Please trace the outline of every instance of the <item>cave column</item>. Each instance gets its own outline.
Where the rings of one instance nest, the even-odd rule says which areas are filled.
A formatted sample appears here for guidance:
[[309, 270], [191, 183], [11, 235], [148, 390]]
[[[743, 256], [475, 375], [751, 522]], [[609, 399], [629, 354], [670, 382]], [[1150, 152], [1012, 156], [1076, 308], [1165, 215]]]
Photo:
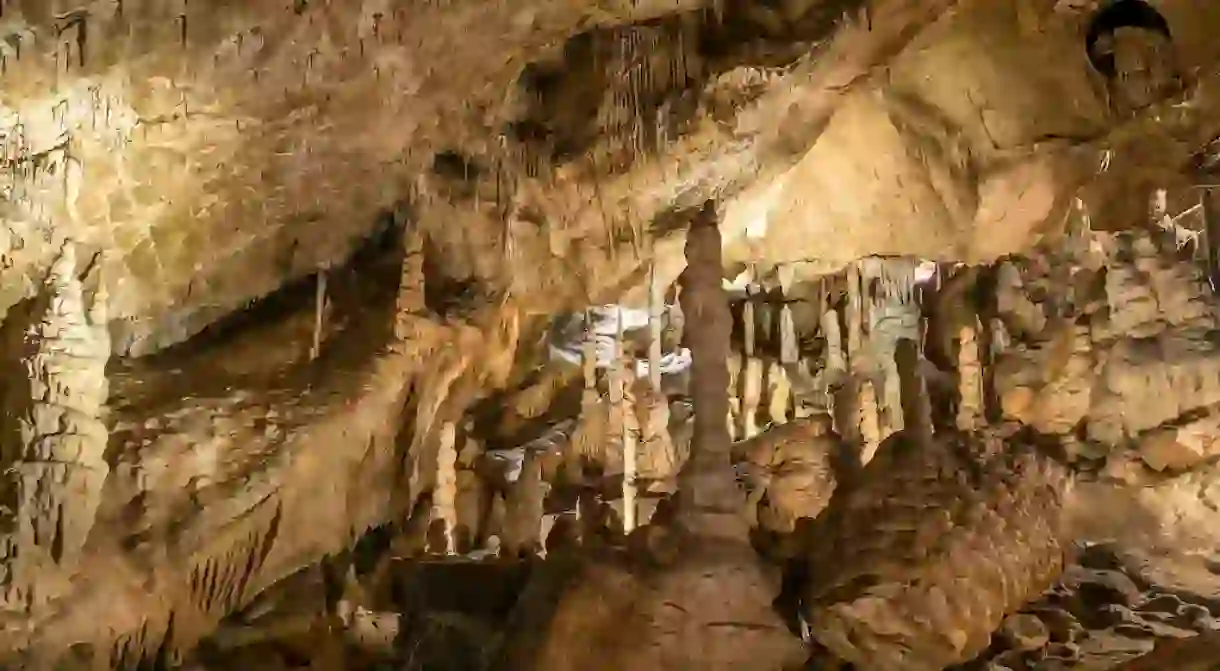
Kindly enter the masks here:
[[680, 513], [685, 526], [694, 533], [744, 540], [749, 532], [742, 511], [745, 496], [737, 486], [730, 458], [731, 443], [725, 420], [729, 407], [727, 362], [730, 352], [731, 323], [727, 300], [722, 285], [721, 237], [714, 207], [709, 202], [692, 218], [685, 248], [687, 266], [682, 275], [682, 307], [690, 325], [689, 341], [692, 352], [691, 388], [694, 416], [690, 458], [679, 476]]

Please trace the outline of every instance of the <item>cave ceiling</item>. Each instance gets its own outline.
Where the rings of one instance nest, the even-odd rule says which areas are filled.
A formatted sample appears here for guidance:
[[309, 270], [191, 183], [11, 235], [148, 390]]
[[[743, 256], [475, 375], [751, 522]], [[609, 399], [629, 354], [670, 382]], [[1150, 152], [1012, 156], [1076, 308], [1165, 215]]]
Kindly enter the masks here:
[[[1218, 11], [1211, 3], [1171, 0], [1156, 3], [1169, 21], [1194, 100], [1134, 117], [1115, 114], [1082, 46], [1090, 3], [891, 0], [870, 3], [528, 2], [17, 2], [4, 3], [0, 102], [6, 162], [0, 310], [31, 294], [64, 241], [73, 242], [107, 287], [116, 351], [142, 355], [180, 341], [286, 282], [342, 262], [392, 208], [404, 208], [444, 254], [446, 271], [493, 294], [511, 289], [540, 312], [628, 284], [641, 259], [655, 254], [664, 272], [675, 277], [682, 264], [664, 217], [715, 196], [724, 212], [728, 261], [763, 265], [804, 261], [815, 275], [864, 255], [906, 255], [979, 262], [1024, 249], [1057, 225], [1075, 187], [1094, 179], [1100, 156], [1113, 145], [1136, 144], [1117, 129], [1136, 125], [1142, 138], [1150, 116], [1175, 117], [1155, 127], [1185, 146], [1208, 134], [1215, 85], [1207, 68], [1220, 48], [1203, 28]], [[1143, 183], [1176, 165], [1141, 165]]]

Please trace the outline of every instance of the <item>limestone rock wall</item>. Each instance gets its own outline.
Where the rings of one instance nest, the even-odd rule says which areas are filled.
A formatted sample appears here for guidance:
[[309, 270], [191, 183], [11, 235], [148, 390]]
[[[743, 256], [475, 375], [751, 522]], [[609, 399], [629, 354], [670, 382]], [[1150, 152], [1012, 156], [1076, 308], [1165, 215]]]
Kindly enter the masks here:
[[[1020, 288], [1003, 290], [999, 304], [1009, 310], [1003, 317], [1015, 333], [1028, 332], [1033, 337], [1004, 355], [996, 366], [996, 389], [1006, 415], [1050, 433], [1069, 434], [1081, 426], [1097, 457], [1128, 444], [1144, 444], [1161, 469], [1172, 459], [1165, 451], [1185, 441], [1182, 450], [1203, 452], [1211, 442], [1194, 436], [1220, 399], [1220, 356], [1213, 339], [1219, 315], [1197, 265], [1178, 257], [1173, 241], [1160, 234], [1091, 234], [1089, 248], [1073, 261], [1069, 255], [1027, 264]], [[1051, 272], [1051, 265], [1066, 263], [1057, 274]], [[1039, 332], [1030, 327], [1039, 322], [1048, 325]], [[1056, 290], [1050, 284], [1059, 282], [1068, 290]]]

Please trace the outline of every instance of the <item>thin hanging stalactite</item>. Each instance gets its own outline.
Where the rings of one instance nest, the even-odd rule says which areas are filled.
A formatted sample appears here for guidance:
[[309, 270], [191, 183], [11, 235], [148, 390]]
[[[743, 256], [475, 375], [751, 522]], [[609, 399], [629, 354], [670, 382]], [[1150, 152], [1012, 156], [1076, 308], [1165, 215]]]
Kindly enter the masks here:
[[316, 360], [320, 354], [325, 326], [325, 318], [327, 303], [327, 270], [323, 268], [318, 271], [316, 278], [315, 307], [312, 341], [309, 356], [310, 361]]
[[637, 446], [634, 432], [630, 418], [635, 413], [627, 396], [628, 380], [628, 363], [623, 342], [623, 316], [621, 306], [617, 312], [616, 347], [616, 369], [618, 373], [617, 387], [619, 406], [619, 424], [623, 455], [623, 481], [622, 485], [623, 525], [624, 533], [631, 533], [637, 525], [636, 481], [637, 473]]
[[755, 303], [758, 292], [753, 271], [751, 271], [751, 278], [746, 289], [746, 298], [743, 308], [744, 351], [742, 375], [743, 379], [743, 388], [741, 400], [741, 437], [748, 440], [759, 433], [757, 414], [761, 399], [762, 371], [762, 360], [756, 356], [756, 332], [757, 320]]

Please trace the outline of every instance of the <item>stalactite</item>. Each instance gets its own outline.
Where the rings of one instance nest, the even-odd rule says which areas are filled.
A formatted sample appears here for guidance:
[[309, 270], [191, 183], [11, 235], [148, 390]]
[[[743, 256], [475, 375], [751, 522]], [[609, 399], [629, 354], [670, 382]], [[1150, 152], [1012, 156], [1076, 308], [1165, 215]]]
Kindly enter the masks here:
[[787, 421], [792, 404], [792, 385], [786, 371], [797, 365], [799, 358], [799, 347], [793, 314], [787, 299], [793, 278], [790, 265], [779, 270], [781, 297], [782, 301], [778, 320], [779, 360], [778, 364], [773, 363], [768, 372], [770, 398], [769, 413], [772, 423]]
[[1202, 246], [1205, 252], [1206, 275], [1208, 283], [1213, 292], [1220, 290], [1220, 202], [1215, 189], [1211, 188], [1199, 188], [1200, 208], [1203, 223]]
[[444, 553], [450, 555], [457, 553], [456, 540], [457, 516], [457, 471], [456, 424], [451, 421], [442, 422], [439, 433], [436, 466], [436, 482], [434, 488], [434, 505], [433, 518], [442, 521], [445, 541]]
[[752, 282], [747, 287], [747, 295], [743, 310], [744, 350], [741, 404], [741, 437], [748, 440], [759, 432], [757, 414], [761, 399], [763, 376], [762, 362], [756, 355], [756, 320], [755, 299], [757, 288]]
[[326, 269], [320, 269], [316, 275], [315, 296], [315, 309], [313, 330], [311, 347], [309, 353], [309, 360], [316, 360], [320, 354], [324, 330], [327, 300], [327, 273]]
[[30, 387], [26, 407], [17, 413], [22, 448], [7, 467], [16, 501], [14, 532], [4, 543], [3, 602], [31, 606], [46, 601], [55, 582], [45, 571], [57, 566], [65, 578], [73, 574], [94, 519], [109, 468], [104, 456], [109, 435], [103, 417], [109, 386], [104, 372], [110, 353], [104, 285], [100, 280], [91, 308], [86, 312], [81, 284], [77, 278], [74, 245], [69, 242], [53, 265], [47, 282], [46, 313], [31, 331], [23, 361]]
[[687, 266], [683, 274], [682, 308], [689, 322], [700, 326], [691, 330], [689, 340], [693, 357], [691, 392], [695, 413], [690, 459], [679, 475], [680, 512], [686, 525], [692, 531], [745, 538], [748, 529], [740, 513], [744, 505], [744, 495], [737, 486], [730, 458], [730, 442], [724, 419], [728, 412], [728, 378], [726, 363], [729, 356], [731, 320], [725, 295], [722, 288], [721, 238], [714, 207], [709, 203], [692, 219], [685, 247]]
[[[812, 379], [812, 384], [806, 385], [809, 390], [807, 395], [803, 391], [798, 394], [793, 408], [793, 415], [794, 419], [808, 418], [816, 414], [825, 414], [833, 417], [833, 397], [826, 382], [827, 377], [824, 371], [815, 379], [810, 378], [807, 374], [795, 379], [790, 372], [792, 367], [788, 366], [786, 370], [790, 387], [795, 388], [797, 383], [804, 384]], [[810, 370], [810, 364], [807, 359], [803, 359], [794, 365], [804, 372]]]
[[846, 363], [850, 364], [858, 357], [863, 339], [863, 295], [861, 289], [861, 280], [859, 267], [854, 263], [848, 265], [847, 306], [847, 342]]

